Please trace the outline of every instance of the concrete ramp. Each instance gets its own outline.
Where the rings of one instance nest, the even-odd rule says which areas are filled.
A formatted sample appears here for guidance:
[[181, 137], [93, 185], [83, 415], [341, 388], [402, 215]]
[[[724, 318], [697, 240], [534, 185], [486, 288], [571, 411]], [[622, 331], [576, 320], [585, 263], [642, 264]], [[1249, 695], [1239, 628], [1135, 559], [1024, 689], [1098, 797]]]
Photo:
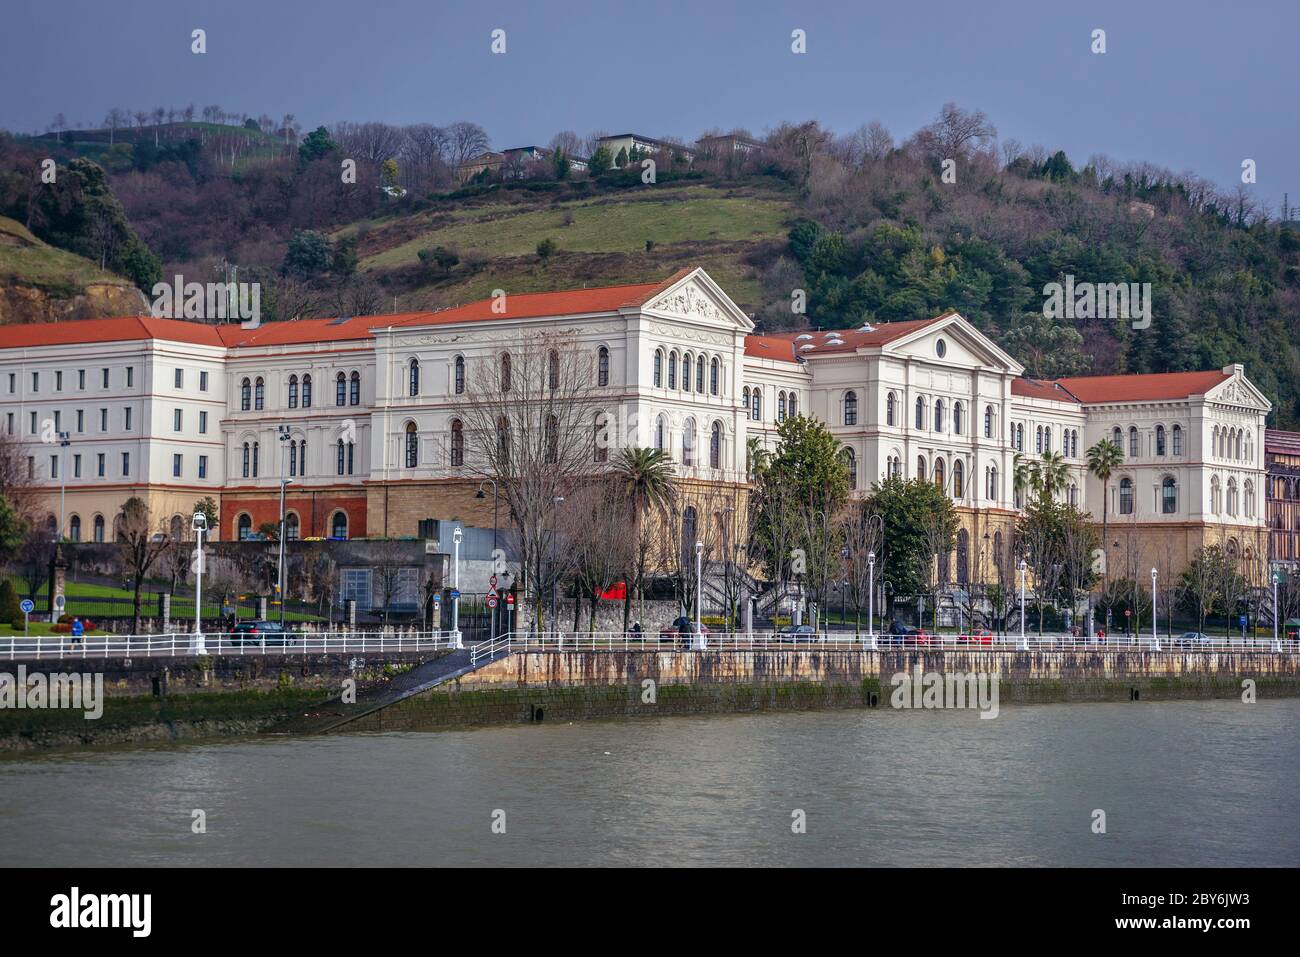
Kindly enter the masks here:
[[358, 693], [355, 704], [345, 704], [340, 696], [266, 729], [265, 734], [308, 735], [325, 733], [339, 728], [359, 718], [475, 670], [476, 665], [471, 662], [471, 652], [467, 649], [448, 652], [415, 667], [381, 687]]

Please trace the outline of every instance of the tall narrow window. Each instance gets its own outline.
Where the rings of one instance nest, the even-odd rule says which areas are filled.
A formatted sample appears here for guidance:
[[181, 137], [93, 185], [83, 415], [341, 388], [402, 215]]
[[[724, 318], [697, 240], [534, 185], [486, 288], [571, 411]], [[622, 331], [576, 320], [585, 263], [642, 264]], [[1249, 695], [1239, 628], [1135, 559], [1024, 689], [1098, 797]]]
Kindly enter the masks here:
[[922, 397], [918, 396], [915, 402], [915, 428], [919, 430], [924, 428], [925, 412], [925, 403]]
[[937, 399], [934, 405], [934, 415], [933, 430], [937, 433], [943, 431], [944, 424], [945, 412], [943, 400]]
[[510, 392], [512, 384], [512, 363], [510, 353], [506, 353], [501, 356], [500, 363], [500, 383], [502, 392]]
[[705, 369], [704, 358], [701, 356], [696, 358], [696, 387], [695, 391], [701, 394], [704, 394], [704, 371]]
[[841, 459], [847, 471], [850, 490], [857, 490], [857, 467], [856, 456], [854, 452], [851, 448], [844, 448], [840, 454]]
[[664, 416], [661, 414], [656, 418], [654, 439], [655, 443], [655, 448], [662, 451], [666, 450], [666, 424]]
[[889, 426], [895, 426], [896, 404], [896, 400], [894, 392], [888, 392], [886, 402], [886, 424]]
[[360, 385], [361, 383], [359, 371], [352, 371], [349, 383], [349, 405], [356, 406], [360, 404]]
[[691, 372], [692, 374], [692, 359], [689, 353], [682, 357], [682, 389], [687, 392], [691, 391], [692, 385]]
[[674, 352], [669, 354], [668, 363], [668, 372], [667, 387], [670, 389], [676, 389], [677, 354]]
[[1129, 456], [1135, 458], [1139, 455], [1139, 447], [1138, 430], [1134, 427], [1130, 427], [1129, 432]]
[[1164, 456], [1166, 453], [1166, 435], [1164, 425], [1157, 425], [1155, 432], [1155, 442], [1156, 448], [1154, 453], [1158, 456]]
[[992, 439], [994, 432], [994, 411], [992, 405], [987, 405], [984, 416], [984, 437]]
[[942, 458], [936, 458], [933, 465], [933, 479], [935, 484], [941, 489], [946, 487], [946, 478], [944, 462]]
[[341, 407], [346, 405], [346, 399], [347, 381], [345, 373], [339, 372], [336, 378], [336, 406]]
[[855, 425], [857, 418], [857, 399], [855, 391], [847, 391], [844, 398], [843, 415], [844, 425]]
[[712, 424], [710, 440], [710, 467], [716, 469], [720, 469], [722, 462], [722, 426], [720, 422], [716, 421]]
[[710, 367], [710, 394], [715, 395], [719, 395], [720, 383], [720, 360], [716, 357], [711, 360]]
[[1183, 454], [1182, 443], [1182, 430], [1180, 425], [1176, 424], [1172, 427], [1172, 454], [1175, 456], [1180, 456]]
[[1162, 482], [1162, 512], [1165, 514], [1174, 514], [1177, 510], [1177, 499], [1176, 482], [1172, 476], [1166, 476]]
[[609, 373], [610, 357], [608, 348], [601, 346], [598, 351], [598, 386], [603, 387], [608, 386], [609, 382]]
[[609, 439], [607, 430], [608, 416], [605, 412], [598, 412], [595, 417], [593, 443], [594, 451], [594, 462], [603, 463], [608, 461], [608, 453]]
[[244, 378], [241, 383], [240, 392], [240, 405], [241, 411], [249, 411], [251, 407], [251, 382], [249, 378]]
[[551, 414], [546, 420], [544, 437], [545, 441], [545, 461], [551, 464], [558, 463], [558, 418]]
[[751, 394], [752, 418], [755, 421], [762, 421], [762, 399], [760, 389], [756, 387]]
[[964, 467], [961, 460], [956, 460], [953, 466], [953, 497], [960, 500], [964, 495]]
[[310, 408], [312, 404], [312, 380], [310, 375], [304, 375], [302, 379], [302, 408]]
[[288, 382], [288, 394], [287, 407], [291, 409], [297, 408], [298, 402], [299, 383], [297, 375], [290, 375]]
[[345, 449], [343, 440], [340, 438], [337, 442], [336, 452], [337, 458], [336, 473], [341, 476], [344, 475], [345, 461]]
[[694, 418], [687, 418], [682, 435], [682, 462], [684, 466], [690, 467], [695, 465], [696, 427]]
[[655, 387], [662, 387], [663, 383], [663, 354], [661, 350], [656, 350], [653, 361], [653, 383]]
[[458, 419], [453, 419], [451, 425], [451, 435], [450, 464], [454, 467], [464, 466], [464, 435], [462, 422]]
[[953, 430], [954, 434], [960, 435], [963, 429], [962, 414], [963, 410], [961, 401], [955, 401], [953, 408]]
[[264, 380], [260, 377], [255, 379], [254, 388], [254, 406], [255, 410], [264, 410], [265, 390]]
[[777, 417], [778, 424], [784, 422], [786, 418], [786, 395], [784, 391], [778, 392]]
[[1121, 514], [1132, 514], [1134, 505], [1134, 488], [1132, 480], [1126, 477], [1120, 480], [1119, 493], [1119, 510]]
[[549, 352], [548, 359], [548, 388], [553, 391], [559, 389], [560, 369], [560, 360], [558, 351], [553, 349]]
[[418, 359], [412, 358], [409, 363], [408, 384], [409, 396], [417, 398], [420, 394], [420, 369]]
[[459, 395], [465, 393], [465, 357], [457, 355], [455, 359], [454, 366], [454, 393]]
[[242, 477], [249, 478], [251, 474], [251, 446], [249, 442], [244, 442], [242, 446]]
[[407, 468], [415, 468], [418, 463], [418, 434], [415, 422], [408, 422], [405, 428], [405, 460]]

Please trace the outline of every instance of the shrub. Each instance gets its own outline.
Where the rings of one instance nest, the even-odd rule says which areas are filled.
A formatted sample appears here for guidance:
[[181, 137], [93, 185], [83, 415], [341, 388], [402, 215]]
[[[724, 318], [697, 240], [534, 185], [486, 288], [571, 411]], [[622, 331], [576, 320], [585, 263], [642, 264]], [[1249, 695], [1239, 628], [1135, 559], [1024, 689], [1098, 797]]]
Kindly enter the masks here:
[[20, 627], [23, 620], [23, 614], [19, 606], [19, 598], [11, 580], [5, 579], [0, 585], [0, 621], [8, 621], [16, 627]]

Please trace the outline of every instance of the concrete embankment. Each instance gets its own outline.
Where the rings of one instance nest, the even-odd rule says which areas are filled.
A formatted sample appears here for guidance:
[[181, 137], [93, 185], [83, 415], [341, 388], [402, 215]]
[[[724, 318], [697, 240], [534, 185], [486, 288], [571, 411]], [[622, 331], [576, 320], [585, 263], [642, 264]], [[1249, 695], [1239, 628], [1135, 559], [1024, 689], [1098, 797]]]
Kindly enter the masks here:
[[889, 706], [893, 676], [900, 673], [997, 674], [1001, 703], [1226, 698], [1241, 698], [1244, 680], [1250, 679], [1258, 697], [1300, 696], [1300, 669], [1296, 658], [1285, 654], [1112, 652], [848, 651], [708, 651], [683, 654], [653, 652], [547, 652], [512, 654], [453, 680], [337, 726], [339, 730], [401, 730], [621, 716], [667, 715]]
[[390, 652], [382, 653], [232, 655], [173, 657], [50, 658], [0, 662], [0, 673], [17, 678], [21, 664], [25, 675], [102, 675], [102, 716], [87, 720], [85, 707], [0, 708], [0, 753], [74, 746], [156, 741], [252, 734], [312, 712], [337, 698], [346, 680], [355, 682], [358, 701], [377, 693], [442, 653]]

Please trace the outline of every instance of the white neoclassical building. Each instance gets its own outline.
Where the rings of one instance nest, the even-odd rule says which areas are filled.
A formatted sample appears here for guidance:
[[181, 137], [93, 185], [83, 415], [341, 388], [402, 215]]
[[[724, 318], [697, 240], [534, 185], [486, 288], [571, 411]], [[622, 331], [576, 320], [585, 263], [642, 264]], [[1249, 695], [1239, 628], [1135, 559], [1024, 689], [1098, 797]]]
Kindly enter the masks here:
[[[22, 445], [32, 477], [48, 487], [54, 517], [60, 480], [66, 483], [65, 536], [90, 540], [137, 493], [159, 514], [183, 521], [195, 499], [208, 493], [220, 501], [222, 537], [238, 538], [277, 518], [280, 479], [287, 476], [290, 534], [307, 538], [420, 535], [428, 519], [490, 520], [470, 473], [458, 407], [475, 369], [550, 332], [589, 352], [620, 442], [663, 447], [690, 481], [744, 490], [748, 439], [773, 447], [781, 420], [799, 414], [823, 421], [843, 444], [859, 494], [889, 475], [934, 481], [949, 491], [964, 518], [956, 575], [997, 547], [1019, 508], [1013, 481], [1015, 454], [1061, 453], [1071, 476], [1063, 495], [1100, 519], [1103, 490], [1086, 468], [1086, 449], [1104, 437], [1119, 443], [1125, 459], [1108, 484], [1110, 524], [1140, 536], [1176, 568], [1199, 546], [1213, 541], [1258, 554], [1265, 534], [1263, 429], [1271, 405], [1236, 366], [1200, 372], [1038, 380], [959, 314], [846, 330], [757, 335], [748, 317], [702, 269], [685, 269], [661, 282], [546, 293], [513, 293], [441, 311], [265, 324], [256, 329], [134, 317], [0, 328], [0, 425]], [[66, 448], [50, 437], [69, 432]]]

